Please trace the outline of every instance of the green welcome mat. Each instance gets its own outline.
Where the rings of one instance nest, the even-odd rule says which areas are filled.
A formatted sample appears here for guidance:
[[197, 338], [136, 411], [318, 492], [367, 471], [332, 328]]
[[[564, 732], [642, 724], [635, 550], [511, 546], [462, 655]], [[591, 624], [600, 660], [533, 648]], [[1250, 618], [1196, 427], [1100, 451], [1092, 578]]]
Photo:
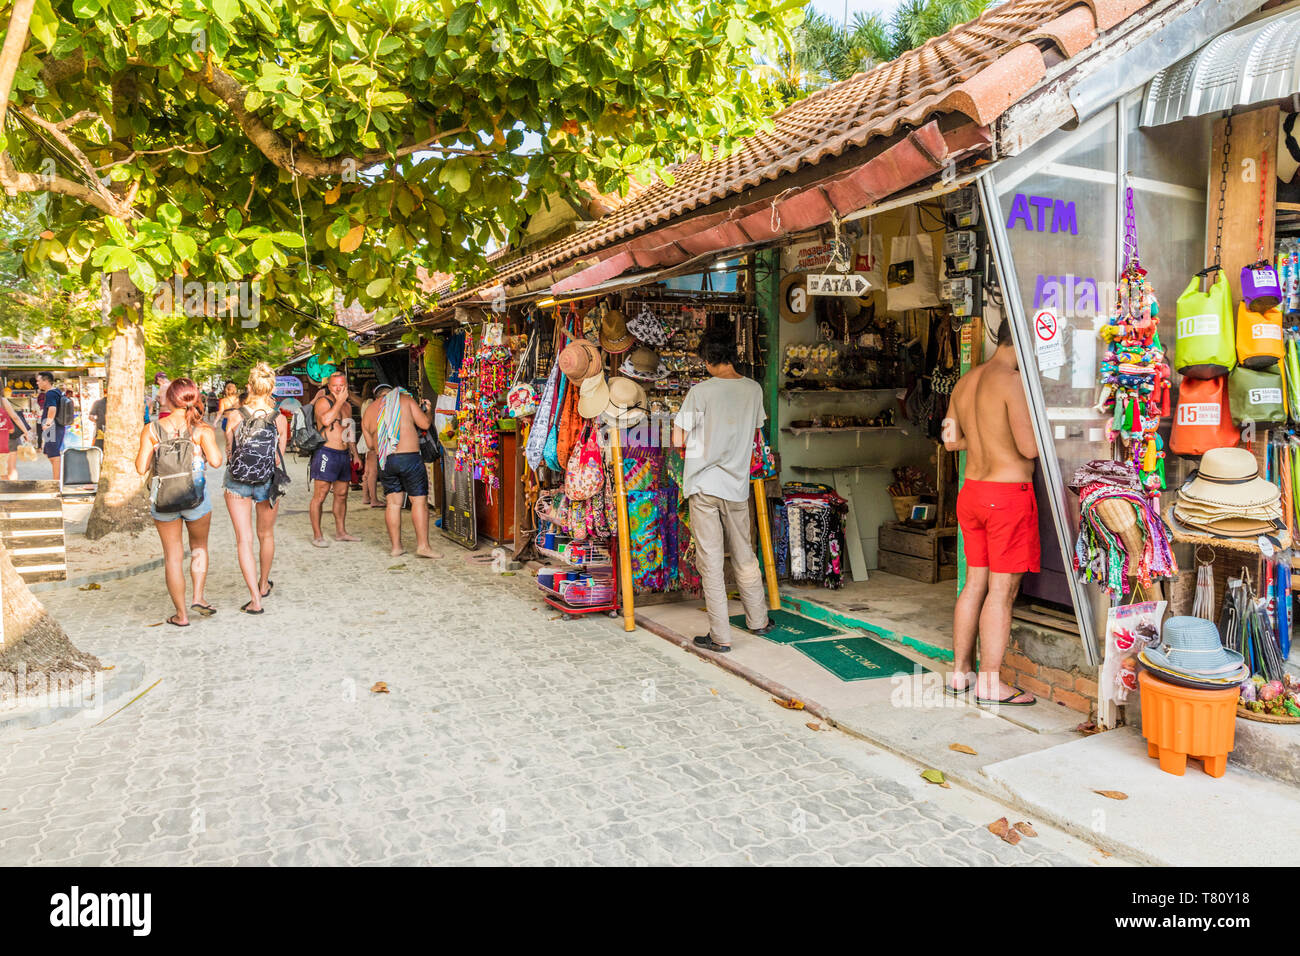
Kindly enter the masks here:
[[852, 681], [890, 677], [899, 671], [910, 675], [918, 665], [910, 659], [867, 637], [851, 637], [794, 644], [796, 649], [845, 681]]
[[[832, 636], [843, 632], [837, 629], [784, 610], [768, 610], [769, 618], [775, 625], [772, 630], [763, 636], [767, 640], [780, 644], [791, 644], [812, 639]], [[743, 630], [747, 628], [745, 614], [730, 617], [730, 623]]]

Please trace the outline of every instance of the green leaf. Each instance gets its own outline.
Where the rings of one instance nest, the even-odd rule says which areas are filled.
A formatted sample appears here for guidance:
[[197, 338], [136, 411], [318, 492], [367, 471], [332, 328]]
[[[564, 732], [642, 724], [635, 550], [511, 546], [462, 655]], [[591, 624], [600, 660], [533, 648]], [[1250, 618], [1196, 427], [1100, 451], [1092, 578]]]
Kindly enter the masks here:
[[33, 10], [30, 25], [31, 34], [48, 50], [52, 49], [57, 39], [59, 20], [53, 10], [50, 0], [36, 0]]
[[239, 0], [210, 0], [212, 10], [221, 21], [226, 24], [232, 24], [239, 17], [241, 10], [241, 6]]
[[472, 3], [465, 3], [457, 7], [452, 13], [447, 25], [447, 35], [452, 36], [459, 36], [464, 34], [470, 21], [474, 14], [476, 5]]
[[279, 231], [271, 234], [271, 239], [280, 246], [291, 248], [301, 248], [305, 245], [302, 238], [298, 233], [283, 231]]
[[74, 0], [72, 7], [73, 14], [79, 19], [86, 20], [92, 20], [96, 18], [101, 11], [102, 7], [100, 0]]
[[468, 168], [461, 162], [454, 160], [444, 165], [440, 175], [441, 180], [451, 186], [456, 192], [464, 194], [469, 190], [471, 183], [471, 174]]
[[264, 236], [254, 241], [251, 246], [251, 250], [254, 256], [260, 260], [272, 257], [275, 251], [275, 247], [270, 238]]
[[197, 243], [190, 235], [183, 233], [177, 233], [171, 237], [171, 246], [177, 261], [194, 261], [197, 256], [198, 248]]
[[239, 231], [243, 223], [242, 217], [238, 210], [232, 209], [227, 211], [225, 218], [228, 230], [233, 233]]
[[157, 277], [153, 268], [148, 262], [141, 259], [135, 259], [133, 264], [127, 267], [127, 273], [137, 288], [146, 293], [152, 293], [157, 285]]
[[384, 294], [387, 290], [392, 281], [391, 277], [383, 277], [372, 280], [367, 286], [365, 290], [367, 295], [371, 298], [378, 298]]
[[728, 40], [732, 46], [739, 47], [745, 42], [746, 36], [746, 25], [744, 21], [734, 17], [729, 19], [726, 29], [726, 35]]
[[129, 244], [129, 238], [125, 226], [120, 219], [113, 216], [106, 216], [104, 219], [105, 225], [113, 239], [120, 244]]
[[177, 228], [180, 224], [182, 220], [182, 214], [179, 208], [175, 205], [171, 203], [163, 203], [156, 209], [154, 218], [160, 223], [171, 229]]

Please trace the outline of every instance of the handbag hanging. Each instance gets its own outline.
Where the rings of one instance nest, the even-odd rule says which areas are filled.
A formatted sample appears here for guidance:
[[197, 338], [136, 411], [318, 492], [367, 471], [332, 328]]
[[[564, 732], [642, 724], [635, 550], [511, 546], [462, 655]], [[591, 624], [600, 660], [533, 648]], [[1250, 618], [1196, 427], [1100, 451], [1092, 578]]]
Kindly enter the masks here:
[[1257, 229], [1257, 261], [1242, 268], [1241, 283], [1242, 300], [1255, 312], [1264, 312], [1278, 306], [1282, 300], [1282, 291], [1277, 271], [1265, 247], [1264, 231], [1266, 219], [1266, 192], [1268, 181], [1268, 151], [1266, 148], [1261, 161], [1259, 213]]
[[1231, 413], [1234, 420], [1240, 424], [1253, 423], [1280, 423], [1288, 420], [1284, 400], [1281, 368], [1275, 364], [1272, 369], [1258, 370], [1239, 365], [1229, 376], [1229, 393]]
[[1275, 366], [1283, 356], [1283, 318], [1281, 308], [1274, 307], [1262, 312], [1251, 311], [1244, 301], [1238, 304], [1236, 327], [1236, 346], [1238, 363], [1252, 369], [1263, 369]]
[[938, 294], [938, 282], [932, 236], [921, 229], [916, 207], [912, 206], [904, 217], [899, 235], [891, 240], [889, 265], [886, 274], [887, 309], [891, 312], [937, 307], [942, 303]]
[[601, 452], [595, 427], [588, 424], [584, 439], [575, 443], [567, 464], [565, 475], [565, 493], [572, 501], [586, 501], [594, 496], [604, 488], [604, 476]]
[[1231, 295], [1228, 282], [1222, 270], [1214, 267], [1215, 276], [1207, 293], [1200, 292], [1201, 275], [1194, 276], [1176, 302], [1177, 334], [1175, 345], [1175, 367], [1184, 378], [1208, 379], [1226, 375], [1236, 364], [1236, 352], [1231, 315]]
[[1227, 376], [1212, 379], [1184, 379], [1180, 386], [1170, 439], [1170, 448], [1175, 454], [1198, 456], [1213, 448], [1222, 447], [1237, 447], [1239, 434], [1232, 421], [1228, 397]]
[[775, 476], [776, 472], [774, 457], [762, 428], [756, 429], [754, 444], [751, 457], [750, 474], [751, 480], [770, 478]]

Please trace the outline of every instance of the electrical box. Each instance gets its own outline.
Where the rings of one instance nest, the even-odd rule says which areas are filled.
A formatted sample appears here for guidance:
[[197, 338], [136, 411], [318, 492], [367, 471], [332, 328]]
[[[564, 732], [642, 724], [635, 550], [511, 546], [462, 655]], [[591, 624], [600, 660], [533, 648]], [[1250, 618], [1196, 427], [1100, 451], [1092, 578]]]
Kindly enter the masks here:
[[970, 276], [948, 277], [941, 285], [941, 298], [949, 304], [955, 316], [963, 318], [978, 314], [979, 304], [978, 297], [979, 287], [978, 278]]
[[979, 269], [981, 244], [979, 234], [973, 230], [957, 230], [947, 232], [944, 237], [943, 252], [949, 273], [958, 273], [973, 272]]
[[953, 226], [963, 229], [977, 226], [980, 221], [980, 204], [975, 189], [970, 186], [945, 195], [941, 198], [945, 215]]

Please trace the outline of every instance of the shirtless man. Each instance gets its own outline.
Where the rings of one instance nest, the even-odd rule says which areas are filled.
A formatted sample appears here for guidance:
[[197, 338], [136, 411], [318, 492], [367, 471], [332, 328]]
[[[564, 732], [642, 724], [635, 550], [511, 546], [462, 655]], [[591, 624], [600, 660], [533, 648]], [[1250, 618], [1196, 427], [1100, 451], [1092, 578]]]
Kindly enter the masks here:
[[321, 529], [324, 500], [332, 489], [334, 497], [332, 509], [336, 527], [335, 540], [353, 542], [361, 540], [349, 534], [345, 527], [347, 500], [352, 474], [352, 456], [346, 446], [344, 422], [353, 415], [349, 388], [344, 372], [335, 372], [313, 400], [314, 421], [326, 443], [317, 448], [312, 457], [309, 471], [313, 484], [313, 495], [309, 505], [309, 514], [313, 535], [312, 544], [317, 547], [329, 547]]
[[[942, 434], [947, 451], [966, 451], [965, 480], [958, 495], [957, 510], [967, 564], [966, 583], [958, 598], [954, 620], [954, 673], [948, 677], [947, 691], [956, 696], [967, 693], [974, 682], [977, 704], [1026, 705], [1036, 703], [1034, 696], [1002, 681], [999, 673], [1010, 635], [1011, 610], [1024, 572], [1040, 570], [1040, 547], [1033, 473], [1038, 452], [1008, 320], [1004, 319], [997, 333], [998, 346], [992, 358], [963, 376], [953, 390]], [[977, 632], [980, 639], [979, 672], [976, 676], [974, 655]]]
[[428, 401], [417, 403], [405, 389], [383, 385], [376, 388], [374, 398], [363, 415], [362, 428], [367, 447], [376, 451], [379, 465], [378, 477], [385, 493], [385, 520], [392, 547], [391, 554], [395, 557], [405, 553], [401, 540], [402, 492], [409, 496], [417, 544], [417, 556], [435, 559], [442, 556], [431, 549], [429, 542], [428, 479], [426, 467], [419, 450], [419, 429], [429, 429], [432, 419]]

